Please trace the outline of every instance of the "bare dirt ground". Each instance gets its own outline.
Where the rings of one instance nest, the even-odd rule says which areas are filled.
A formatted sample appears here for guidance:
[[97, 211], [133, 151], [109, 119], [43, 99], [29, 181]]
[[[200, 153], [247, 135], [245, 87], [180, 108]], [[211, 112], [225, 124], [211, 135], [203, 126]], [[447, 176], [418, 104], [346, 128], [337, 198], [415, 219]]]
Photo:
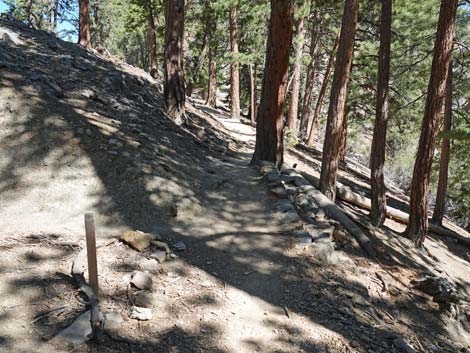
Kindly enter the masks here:
[[[311, 248], [291, 246], [291, 234], [303, 225], [282, 223], [273, 208], [275, 200], [256, 168], [248, 167], [254, 139], [254, 129], [196, 101], [188, 103], [190, 122], [180, 129], [162, 115], [160, 85], [140, 70], [58, 40], [43, 32], [33, 31], [4, 18], [0, 25], [0, 352], [52, 352], [46, 341], [66, 326], [85, 309], [70, 274], [71, 264], [84, 243], [83, 214], [93, 211], [97, 224], [101, 311], [119, 311], [124, 321], [116, 331], [100, 334], [75, 352], [289, 352], [406, 352], [469, 352], [464, 335], [428, 296], [407, 289], [405, 285], [430, 269], [439, 269], [464, 287], [469, 284], [469, 252], [450, 240], [433, 238], [427, 242], [431, 256], [414, 251], [409, 241], [400, 237], [393, 226], [375, 235], [384, 249], [382, 265], [368, 258], [350, 237], [335, 249], [339, 260], [335, 266], [322, 263]], [[152, 247], [141, 254], [116, 240], [124, 229], [140, 230], [159, 236], [170, 244], [182, 240], [187, 247], [152, 271], [154, 302], [151, 321], [130, 320], [129, 278], [157, 249]], [[314, 174], [315, 157], [290, 152], [288, 162]], [[386, 289], [380, 278], [386, 278], [390, 288]]]

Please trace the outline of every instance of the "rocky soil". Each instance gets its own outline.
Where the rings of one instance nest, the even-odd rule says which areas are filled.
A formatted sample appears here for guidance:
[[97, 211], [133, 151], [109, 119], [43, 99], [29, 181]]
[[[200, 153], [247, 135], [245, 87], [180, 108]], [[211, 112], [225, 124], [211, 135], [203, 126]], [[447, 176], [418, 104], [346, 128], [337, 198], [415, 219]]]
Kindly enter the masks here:
[[[288, 167], [279, 175], [267, 164], [260, 169], [248, 166], [254, 139], [253, 127], [228, 117], [227, 112], [206, 107], [200, 100], [188, 101], [189, 123], [179, 128], [162, 113], [161, 85], [147, 74], [110, 57], [59, 40], [48, 33], [32, 30], [5, 17], [0, 24], [0, 352], [71, 351], [63, 344], [52, 346], [49, 340], [71, 324], [87, 307], [86, 298], [70, 271], [85, 245], [83, 215], [91, 211], [96, 219], [101, 312], [113, 313], [93, 339], [73, 351], [78, 352], [293, 352], [470, 352], [468, 299], [470, 252], [452, 240], [431, 236], [423, 253], [413, 249], [411, 242], [397, 234], [403, 226], [389, 221], [384, 231], [362, 228], [374, 241], [377, 259], [368, 258], [351, 234], [323, 212], [308, 195], [308, 182], [299, 178], [306, 173], [314, 177], [318, 171], [318, 157], [292, 148], [287, 157]], [[365, 181], [344, 169], [340, 177], [358, 192], [368, 187]], [[137, 246], [122, 232], [140, 230], [149, 236]], [[341, 209], [360, 218], [365, 212], [340, 202]]]

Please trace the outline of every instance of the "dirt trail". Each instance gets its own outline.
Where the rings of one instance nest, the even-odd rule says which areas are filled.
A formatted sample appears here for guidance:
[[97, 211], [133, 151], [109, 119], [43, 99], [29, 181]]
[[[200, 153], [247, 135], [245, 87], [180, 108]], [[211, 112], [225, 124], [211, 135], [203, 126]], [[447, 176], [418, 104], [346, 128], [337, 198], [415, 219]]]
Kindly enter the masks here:
[[[184, 128], [177, 127], [162, 115], [160, 85], [142, 71], [98, 54], [87, 52], [70, 43], [64, 43], [45, 33], [31, 30], [15, 22], [3, 19], [0, 25], [0, 203], [0, 352], [36, 352], [51, 337], [69, 324], [85, 307], [80, 301], [70, 273], [71, 264], [83, 244], [83, 213], [92, 210], [97, 220], [98, 244], [105, 245], [98, 252], [102, 311], [118, 311], [125, 321], [110, 335], [102, 334], [76, 352], [260, 352], [264, 353], [323, 352], [400, 352], [400, 342], [405, 341], [417, 351], [454, 352], [464, 348], [451, 339], [438, 307], [428, 299], [400, 291], [386, 292], [376, 274], [383, 269], [368, 259], [353, 241], [347, 240], [335, 249], [340, 263], [335, 266], [322, 263], [311, 249], [292, 247], [291, 236], [300, 225], [282, 223], [273, 206], [276, 200], [255, 168], [248, 167], [254, 136], [254, 128], [228, 118], [226, 113], [205, 107], [198, 100], [188, 104], [191, 122]], [[152, 275], [154, 290], [153, 319], [141, 322], [127, 318], [130, 302], [127, 294], [130, 275], [156, 248], [140, 254], [121, 243], [109, 241], [118, 237], [123, 229], [141, 230], [159, 236], [171, 244], [181, 240], [188, 247], [174, 259], [163, 262]], [[423, 269], [424, 263], [411, 268], [403, 262], [389, 267], [400, 276], [411, 278]], [[447, 260], [460, 255], [460, 266], [468, 268], [466, 255], [450, 249]]]

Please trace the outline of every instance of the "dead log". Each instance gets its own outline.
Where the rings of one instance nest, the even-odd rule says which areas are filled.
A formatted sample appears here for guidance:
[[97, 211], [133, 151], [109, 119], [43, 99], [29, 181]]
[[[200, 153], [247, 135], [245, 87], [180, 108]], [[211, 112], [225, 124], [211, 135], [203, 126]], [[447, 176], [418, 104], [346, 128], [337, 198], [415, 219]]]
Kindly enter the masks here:
[[[350, 189], [345, 187], [338, 187], [337, 190], [337, 197], [342, 200], [349, 203], [367, 210], [371, 210], [371, 200], [365, 197], [354, 192]], [[438, 235], [452, 238], [462, 245], [470, 248], [470, 238], [467, 238], [460, 235], [451, 230], [435, 224], [431, 222], [431, 219], [429, 219], [429, 231]], [[409, 216], [406, 212], [387, 206], [387, 217], [395, 220], [401, 223], [407, 224], [409, 220]]]

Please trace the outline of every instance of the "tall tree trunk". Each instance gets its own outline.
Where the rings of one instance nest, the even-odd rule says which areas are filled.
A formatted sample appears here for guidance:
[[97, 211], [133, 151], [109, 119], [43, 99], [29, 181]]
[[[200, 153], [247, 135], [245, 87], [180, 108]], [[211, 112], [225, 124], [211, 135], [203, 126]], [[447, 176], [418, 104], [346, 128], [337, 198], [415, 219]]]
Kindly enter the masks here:
[[376, 105], [376, 116], [371, 151], [370, 167], [371, 169], [371, 191], [372, 193], [370, 217], [375, 225], [379, 226], [384, 223], [386, 216], [386, 190], [383, 171], [385, 159], [386, 134], [389, 111], [388, 106], [390, 67], [391, 30], [392, 12], [392, 0], [382, 0], [379, 55], [378, 74]]
[[53, 9], [53, 28], [52, 28], [54, 33], [57, 33], [58, 16], [59, 8], [59, 0], [55, 0], [54, 2]]
[[292, 32], [294, 5], [293, 0], [271, 0], [271, 11], [266, 53], [266, 59], [263, 80], [260, 105], [257, 116], [256, 141], [255, 150], [251, 163], [255, 164], [263, 160], [274, 162], [278, 168], [281, 168], [283, 161], [283, 110], [285, 101], [290, 49], [292, 38]]
[[102, 27], [100, 15], [100, 9], [99, 4], [96, 0], [92, 2], [93, 10], [93, 20], [95, 28], [94, 29], [94, 37], [95, 43], [93, 44], [97, 47], [98, 47], [102, 45]]
[[214, 108], [216, 107], [217, 93], [217, 78], [216, 55], [216, 49], [215, 44], [209, 46], [209, 68], [208, 91], [208, 96], [206, 104]]
[[350, 110], [350, 106], [346, 106], [344, 115], [342, 131], [341, 137], [341, 141], [339, 151], [339, 159], [341, 162], [345, 162], [346, 153], [347, 147], [347, 137], [348, 119]]
[[217, 20], [214, 13], [209, 0], [208, 3], [208, 12], [207, 14], [209, 38], [209, 56], [208, 89], [208, 96], [206, 104], [214, 108], [216, 107], [217, 93], [217, 65], [216, 67], [217, 47], [216, 35], [217, 27]]
[[318, 126], [319, 118], [329, 81], [333, 69], [333, 65], [335, 61], [336, 52], [339, 44], [339, 40], [340, 34], [336, 38], [335, 43], [330, 55], [327, 65], [323, 80], [319, 94], [317, 100], [313, 117], [311, 123], [309, 135], [307, 143], [308, 146], [313, 147], [316, 136]]
[[164, 77], [164, 97], [167, 114], [178, 124], [182, 124], [185, 119], [185, 91], [183, 65], [183, 45], [184, 23], [184, 0], [167, 0], [165, 8], [166, 29], [165, 34], [165, 54]]
[[316, 58], [319, 45], [319, 26], [318, 13], [315, 9], [314, 13], [311, 36], [310, 51], [310, 61], [308, 66], [302, 107], [301, 112], [299, 135], [300, 139], [305, 141], [308, 136], [308, 127], [310, 118], [312, 101], [313, 95], [313, 91], [315, 84], [316, 72], [315, 68], [316, 62]]
[[237, 120], [240, 116], [240, 91], [239, 72], [238, 53], [237, 18], [237, 11], [235, 7], [230, 8], [230, 45], [232, 54], [231, 73], [231, 87], [230, 91], [231, 99], [231, 117]]
[[[441, 225], [445, 211], [448, 180], [448, 168], [450, 160], [450, 139], [444, 135], [441, 142], [441, 151], [439, 171], [439, 176], [436, 201], [433, 213], [432, 220], [435, 223]], [[453, 83], [452, 60], [449, 65], [449, 69], [446, 88], [445, 108], [444, 115], [444, 121], [443, 132], [446, 133], [450, 132], [452, 127], [452, 113], [453, 87]]]
[[287, 122], [287, 127], [291, 130], [296, 129], [297, 125], [297, 121], [299, 100], [299, 96], [301, 80], [301, 62], [303, 50], [304, 40], [305, 35], [304, 30], [304, 17], [302, 17], [297, 20], [296, 28], [295, 41], [295, 61], [293, 71], [293, 80]]
[[89, 13], [90, 7], [89, 0], [79, 0], [79, 40], [78, 42], [82, 47], [89, 48], [91, 43], [90, 26], [90, 18]]
[[322, 165], [320, 179], [320, 191], [333, 201], [335, 200], [336, 192], [336, 177], [338, 166], [339, 152], [344, 125], [343, 123], [345, 111], [347, 91], [352, 60], [359, 4], [359, 0], [346, 0], [343, 15], [341, 31], [332, 84], [325, 139], [323, 146]]
[[430, 78], [429, 83], [424, 115], [414, 169], [411, 188], [410, 209], [410, 221], [405, 232], [409, 237], [413, 239], [417, 247], [421, 247], [425, 239], [428, 228], [428, 204], [429, 182], [432, 163], [436, 139], [439, 128], [439, 123], [445, 97], [446, 85], [451, 54], [457, 5], [458, 0], [441, 0], [440, 13]]
[[250, 84], [250, 118], [253, 125], [256, 121], [256, 104], [257, 106], [256, 97], [256, 65], [254, 70], [253, 68], [253, 64], [251, 62], [249, 66]]
[[147, 29], [149, 45], [149, 71], [152, 77], [155, 78], [157, 77], [157, 62], [156, 39], [156, 30], [151, 1], [148, 1]]

